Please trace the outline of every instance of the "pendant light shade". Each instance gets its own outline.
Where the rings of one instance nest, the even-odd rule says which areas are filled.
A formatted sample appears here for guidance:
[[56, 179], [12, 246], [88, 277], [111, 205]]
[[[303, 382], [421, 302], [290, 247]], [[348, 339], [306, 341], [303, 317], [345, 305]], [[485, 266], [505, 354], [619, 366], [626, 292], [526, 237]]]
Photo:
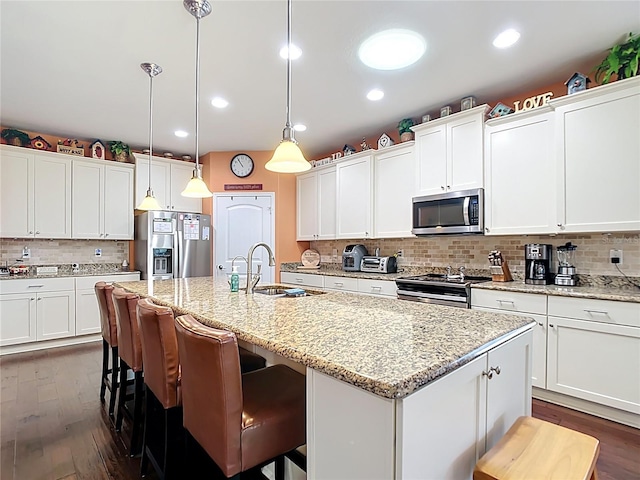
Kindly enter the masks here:
[[154, 196], [151, 186], [151, 175], [153, 135], [152, 119], [153, 117], [153, 78], [161, 73], [162, 69], [159, 65], [152, 63], [143, 63], [139, 66], [148, 74], [150, 81], [149, 119], [149, 151], [148, 170], [148, 189], [145, 197], [141, 203], [137, 208], [139, 210], [163, 210]]
[[182, 196], [194, 198], [206, 198], [214, 196], [208, 188], [202, 177], [202, 171], [199, 162], [199, 94], [200, 72], [200, 19], [211, 13], [211, 4], [206, 0], [183, 0], [183, 6], [190, 14], [196, 18], [196, 62], [195, 77], [196, 81], [195, 92], [196, 113], [195, 126], [195, 159], [196, 163], [192, 177], [185, 188], [181, 193]]
[[283, 139], [274, 152], [273, 156], [265, 166], [267, 170], [279, 173], [295, 173], [307, 171], [311, 168], [310, 164], [305, 158], [294, 137], [294, 131], [290, 119], [291, 91], [291, 0], [288, 0], [287, 5], [288, 9], [287, 20], [287, 88], [286, 123], [283, 132]]

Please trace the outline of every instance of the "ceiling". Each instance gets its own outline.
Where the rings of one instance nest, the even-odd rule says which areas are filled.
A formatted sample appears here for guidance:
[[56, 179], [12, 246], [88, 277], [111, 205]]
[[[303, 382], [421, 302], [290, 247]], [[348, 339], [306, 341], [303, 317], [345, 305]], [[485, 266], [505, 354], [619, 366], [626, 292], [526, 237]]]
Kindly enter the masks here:
[[[443, 105], [458, 106], [462, 96], [475, 95], [480, 102], [529, 91], [567, 78], [580, 66], [597, 64], [610, 46], [621, 41], [627, 33], [640, 31], [640, 1], [370, 1], [294, 0], [291, 40], [304, 52], [292, 65], [292, 122], [307, 124], [308, 130], [295, 135], [309, 159], [365, 136], [375, 136], [396, 125], [399, 119], [437, 113]], [[141, 62], [157, 62], [165, 71], [154, 80], [154, 151], [195, 154], [195, 19], [183, 8], [181, 0], [145, 1], [0, 1], [0, 6], [0, 117], [1, 125], [74, 138], [122, 140], [139, 149], [148, 145], [149, 77], [138, 67]], [[212, 151], [273, 150], [281, 138], [285, 122], [286, 62], [277, 53], [286, 43], [286, 1], [211, 0], [213, 13], [201, 21], [201, 65], [200, 154]], [[358, 45], [369, 35], [388, 28], [409, 28], [425, 36], [428, 51], [417, 63], [399, 71], [375, 71], [363, 65], [357, 58]], [[521, 32], [520, 42], [508, 50], [495, 49], [491, 42], [496, 35], [510, 26]], [[375, 87], [385, 90], [385, 97], [376, 103], [365, 99], [367, 91]], [[217, 94], [231, 102], [227, 109], [214, 109], [209, 102]], [[181, 128], [191, 135], [180, 139], [173, 132]]]

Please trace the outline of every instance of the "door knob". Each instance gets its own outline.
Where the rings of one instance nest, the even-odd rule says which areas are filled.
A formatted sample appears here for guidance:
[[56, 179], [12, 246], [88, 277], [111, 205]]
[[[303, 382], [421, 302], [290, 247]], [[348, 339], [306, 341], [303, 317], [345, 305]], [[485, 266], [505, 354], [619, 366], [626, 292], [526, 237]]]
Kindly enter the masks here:
[[218, 268], [220, 270], [224, 270], [224, 266], [222, 265], [218, 265], [217, 269]]

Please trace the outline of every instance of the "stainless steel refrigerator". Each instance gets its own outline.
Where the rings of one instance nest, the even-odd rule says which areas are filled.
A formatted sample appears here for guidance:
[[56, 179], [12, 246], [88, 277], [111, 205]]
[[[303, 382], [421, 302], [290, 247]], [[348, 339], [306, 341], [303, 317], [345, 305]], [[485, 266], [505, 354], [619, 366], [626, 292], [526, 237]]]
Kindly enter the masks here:
[[211, 253], [211, 219], [210, 215], [165, 211], [148, 211], [135, 216], [135, 231], [134, 252], [135, 268], [141, 272], [141, 278], [155, 280], [204, 276], [210, 276], [212, 272]]

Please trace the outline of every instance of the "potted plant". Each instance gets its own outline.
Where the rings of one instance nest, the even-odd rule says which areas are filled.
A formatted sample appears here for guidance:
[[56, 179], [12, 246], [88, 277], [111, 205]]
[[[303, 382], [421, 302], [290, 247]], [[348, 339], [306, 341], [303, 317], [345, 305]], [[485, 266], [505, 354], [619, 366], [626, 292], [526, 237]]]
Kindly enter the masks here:
[[409, 141], [414, 139], [414, 132], [410, 129], [414, 124], [414, 120], [410, 118], [406, 118], [401, 120], [398, 124], [398, 129], [400, 136], [400, 141], [402, 142]]
[[127, 162], [131, 154], [131, 150], [128, 145], [120, 141], [113, 141], [109, 142], [110, 146], [110, 150], [114, 156], [115, 160], [121, 162]]
[[14, 129], [9, 128], [1, 130], [0, 135], [8, 144], [18, 146], [28, 146], [30, 143], [30, 139], [28, 134], [24, 132]]
[[638, 70], [640, 61], [640, 34], [630, 34], [625, 42], [611, 48], [608, 55], [599, 65], [595, 67], [595, 78], [598, 83], [604, 84], [609, 83], [613, 74], [616, 74], [618, 80], [632, 77], [638, 74]]

